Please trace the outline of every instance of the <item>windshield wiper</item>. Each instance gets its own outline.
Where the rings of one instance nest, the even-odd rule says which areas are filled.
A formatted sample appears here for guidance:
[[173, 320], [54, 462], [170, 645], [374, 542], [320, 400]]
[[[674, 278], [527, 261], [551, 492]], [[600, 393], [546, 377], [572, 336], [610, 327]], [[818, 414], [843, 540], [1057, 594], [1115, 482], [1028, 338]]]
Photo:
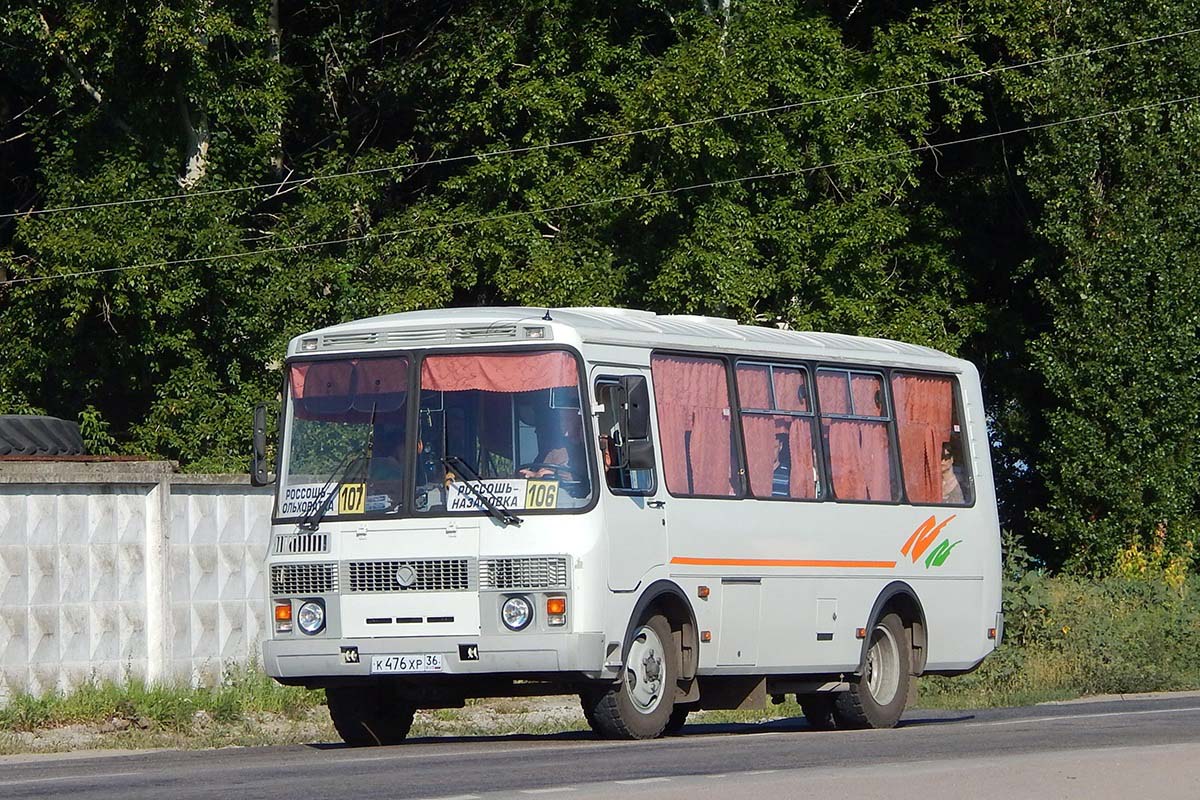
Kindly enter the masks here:
[[342, 479], [356, 466], [363, 460], [361, 455], [354, 451], [346, 453], [328, 477], [318, 494], [318, 498], [297, 524], [299, 528], [313, 532], [317, 531], [322, 520], [327, 513], [334, 499], [334, 495], [325, 496], [335, 482], [340, 484]]
[[466, 473], [462, 482], [471, 492], [476, 499], [483, 505], [491, 516], [505, 526], [512, 524], [519, 527], [523, 523], [523, 519], [497, 504], [494, 497], [489, 497], [491, 491], [485, 491], [482, 487], [483, 479], [475, 470], [460, 457], [453, 455], [449, 455], [440, 459], [447, 469], [453, 469], [460, 473]]
[[[318, 499], [323, 498], [335, 480], [341, 484], [354, 466], [361, 464], [363, 483], [366, 484], [373, 453], [377, 402], [372, 404], [369, 426], [363, 454], [359, 455], [352, 450], [346, 453], [331, 473], [318, 495]], [[300, 528], [313, 532], [317, 531], [321, 522], [332, 503], [334, 497], [330, 496], [309, 509], [298, 524]]]

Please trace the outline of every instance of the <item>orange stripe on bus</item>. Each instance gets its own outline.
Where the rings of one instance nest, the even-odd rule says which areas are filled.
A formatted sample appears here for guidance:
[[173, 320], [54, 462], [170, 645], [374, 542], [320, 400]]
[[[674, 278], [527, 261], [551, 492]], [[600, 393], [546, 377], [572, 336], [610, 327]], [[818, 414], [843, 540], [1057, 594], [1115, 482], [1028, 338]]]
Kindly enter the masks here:
[[890, 569], [896, 566], [896, 561], [871, 561], [808, 559], [802, 560], [710, 558], [675, 557], [670, 560], [672, 564], [703, 566], [739, 566], [762, 567], [805, 567]]

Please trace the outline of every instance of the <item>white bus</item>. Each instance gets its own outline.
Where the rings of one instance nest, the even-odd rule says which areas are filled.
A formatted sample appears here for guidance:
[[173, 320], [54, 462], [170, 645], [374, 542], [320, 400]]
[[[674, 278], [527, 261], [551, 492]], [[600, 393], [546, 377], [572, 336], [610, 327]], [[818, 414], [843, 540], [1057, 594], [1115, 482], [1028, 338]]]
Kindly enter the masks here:
[[[745, 326], [723, 319], [606, 308], [469, 308], [396, 314], [338, 325], [297, 337], [288, 347], [269, 573], [272, 626], [263, 653], [268, 674], [284, 684], [326, 688], [331, 717], [345, 742], [357, 746], [403, 741], [416, 709], [458, 707], [471, 697], [577, 693], [592, 729], [606, 738], [650, 738], [679, 729], [690, 709], [758, 707], [793, 692], [815, 727], [888, 727], [897, 723], [917, 675], [963, 673], [977, 667], [1001, 637], [1000, 538], [979, 377], [972, 364], [930, 349], [893, 341]], [[265, 409], [256, 414], [255, 478], [264, 482]]]

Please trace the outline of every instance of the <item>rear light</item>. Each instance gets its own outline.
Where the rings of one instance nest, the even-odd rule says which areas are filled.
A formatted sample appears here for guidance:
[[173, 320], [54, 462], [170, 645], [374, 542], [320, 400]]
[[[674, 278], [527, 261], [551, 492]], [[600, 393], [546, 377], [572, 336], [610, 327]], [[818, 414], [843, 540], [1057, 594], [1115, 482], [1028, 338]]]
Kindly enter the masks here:
[[566, 624], [566, 597], [549, 597], [546, 602], [547, 624], [551, 626], [561, 626]]
[[275, 633], [289, 633], [293, 631], [292, 610], [292, 606], [290, 601], [276, 601], [274, 608]]

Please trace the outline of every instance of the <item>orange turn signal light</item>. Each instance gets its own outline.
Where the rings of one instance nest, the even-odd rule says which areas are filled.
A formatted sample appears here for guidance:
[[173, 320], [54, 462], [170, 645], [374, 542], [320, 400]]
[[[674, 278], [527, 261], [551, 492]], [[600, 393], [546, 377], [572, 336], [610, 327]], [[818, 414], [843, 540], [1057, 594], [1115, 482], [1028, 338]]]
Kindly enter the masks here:
[[997, 629], [993, 627], [994, 628], [988, 628], [987, 635], [988, 640], [995, 640], [997, 635]]
[[855, 635], [857, 639], [865, 639], [867, 635], [867, 629], [861, 627], [856, 629]]
[[704, 585], [699, 585], [697, 591], [697, 596], [701, 599], [706, 599], [710, 596], [710, 591], [709, 587]]
[[562, 597], [551, 597], [547, 599], [546, 610], [548, 615], [553, 616], [562, 615], [566, 613], [566, 598]]
[[292, 607], [290, 602], [285, 602], [283, 603], [276, 603], [274, 610], [274, 616], [276, 621], [291, 621], [292, 617]]
[[700, 638], [701, 642], [706, 643], [711, 642], [712, 638], [712, 632], [708, 630], [703, 630], [705, 631], [701, 631]]

